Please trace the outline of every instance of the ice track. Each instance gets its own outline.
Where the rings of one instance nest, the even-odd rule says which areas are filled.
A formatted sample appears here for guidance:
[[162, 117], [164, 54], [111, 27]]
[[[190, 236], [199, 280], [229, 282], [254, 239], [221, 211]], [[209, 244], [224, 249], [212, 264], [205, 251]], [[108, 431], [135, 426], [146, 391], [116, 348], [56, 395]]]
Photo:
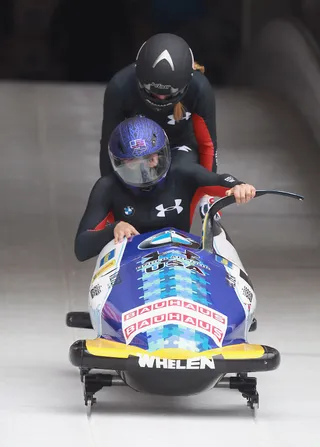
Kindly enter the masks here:
[[[255, 285], [258, 299], [258, 330], [250, 335], [251, 340], [276, 347], [282, 353], [282, 364], [275, 372], [257, 374], [260, 408], [254, 421], [239, 392], [222, 389], [187, 398], [157, 398], [138, 394], [124, 387], [105, 389], [97, 394], [98, 401], [88, 422], [78, 372], [68, 361], [68, 349], [72, 341], [94, 333], [66, 328], [64, 315], [71, 310], [86, 310], [87, 291], [95, 260], [84, 263], [76, 261], [73, 251], [74, 235], [90, 191], [99, 174], [98, 159], [103, 92], [103, 86], [61, 85], [2, 83], [0, 87], [0, 106], [1, 286], [0, 331], [1, 335], [0, 380], [1, 404], [0, 417], [0, 444], [4, 447], [20, 447], [24, 445], [35, 447], [89, 447], [150, 445], [157, 447], [165, 445], [190, 447], [198, 445], [227, 446], [320, 447], [320, 389], [317, 377], [320, 365], [319, 325], [320, 311], [320, 248], [319, 151], [307, 126], [295, 112], [278, 100], [252, 91], [225, 90], [217, 92], [219, 172], [229, 172], [259, 188], [278, 188], [304, 194], [306, 199], [302, 203], [279, 197], [265, 197], [241, 207], [234, 206], [224, 212], [223, 220]], [[198, 215], [194, 228], [199, 231]]]

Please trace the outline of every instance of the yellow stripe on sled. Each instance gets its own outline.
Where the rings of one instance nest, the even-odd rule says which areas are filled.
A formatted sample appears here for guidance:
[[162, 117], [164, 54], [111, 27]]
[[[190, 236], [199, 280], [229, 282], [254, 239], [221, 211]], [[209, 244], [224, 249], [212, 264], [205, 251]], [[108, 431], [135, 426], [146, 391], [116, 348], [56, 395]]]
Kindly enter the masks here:
[[110, 270], [116, 267], [116, 260], [114, 259], [112, 259], [102, 266], [94, 276], [92, 280], [92, 283], [99, 277], [104, 273], [108, 272]]
[[261, 345], [245, 344], [234, 345], [201, 352], [192, 352], [187, 350], [174, 348], [166, 348], [153, 351], [149, 351], [133, 346], [128, 346], [124, 344], [103, 339], [98, 338], [93, 340], [86, 340], [86, 347], [89, 353], [95, 356], [117, 358], [127, 358], [131, 355], [144, 354], [153, 355], [157, 357], [169, 359], [184, 360], [190, 358], [199, 357], [199, 355], [209, 358], [215, 356], [222, 355], [224, 359], [252, 359], [261, 358], [265, 353], [264, 349]]

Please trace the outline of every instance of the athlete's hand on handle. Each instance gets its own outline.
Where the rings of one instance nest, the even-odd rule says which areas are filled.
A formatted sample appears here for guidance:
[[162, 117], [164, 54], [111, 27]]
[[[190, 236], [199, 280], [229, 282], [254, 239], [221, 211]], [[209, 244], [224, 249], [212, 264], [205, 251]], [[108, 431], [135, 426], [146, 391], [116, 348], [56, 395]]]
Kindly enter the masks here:
[[226, 192], [226, 195], [229, 196], [233, 194], [235, 196], [236, 202], [237, 204], [241, 204], [249, 202], [250, 200], [254, 198], [256, 193], [256, 189], [252, 185], [248, 184], [240, 184], [242, 185], [237, 185], [231, 189]]
[[125, 237], [129, 238], [135, 235], [139, 235], [140, 234], [133, 226], [126, 222], [121, 221], [115, 226], [114, 231], [114, 243], [122, 242], [123, 238]]

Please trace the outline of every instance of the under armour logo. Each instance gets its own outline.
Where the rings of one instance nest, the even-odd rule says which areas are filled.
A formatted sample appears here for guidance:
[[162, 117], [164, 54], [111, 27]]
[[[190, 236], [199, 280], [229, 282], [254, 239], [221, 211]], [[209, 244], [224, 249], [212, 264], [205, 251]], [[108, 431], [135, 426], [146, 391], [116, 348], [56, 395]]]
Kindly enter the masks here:
[[163, 60], [166, 60], [169, 64], [173, 72], [174, 70], [174, 66], [170, 53], [167, 51], [169, 50], [164, 50], [157, 58], [154, 63], [153, 66], [153, 68], [155, 68], [157, 64]]
[[[169, 120], [167, 124], [174, 125], [176, 124], [176, 122], [173, 115], [174, 114], [168, 116], [168, 118]], [[186, 112], [185, 116], [181, 119], [184, 120], [189, 120], [191, 116], [191, 113], [190, 112]]]
[[225, 179], [226, 182], [230, 182], [231, 183], [235, 181], [235, 179], [231, 176], [229, 176], [226, 178]]
[[169, 208], [164, 208], [164, 205], [162, 204], [156, 207], [156, 211], [157, 209], [159, 212], [157, 215], [157, 217], [165, 217], [166, 213], [167, 212], [175, 210], [177, 211], [177, 214], [179, 214], [183, 211], [183, 207], [181, 205], [180, 207], [182, 200], [180, 199], [175, 199], [175, 206], [167, 207]]
[[178, 151], [191, 152], [192, 152], [192, 149], [186, 146], [180, 146], [179, 148], [178, 146]]

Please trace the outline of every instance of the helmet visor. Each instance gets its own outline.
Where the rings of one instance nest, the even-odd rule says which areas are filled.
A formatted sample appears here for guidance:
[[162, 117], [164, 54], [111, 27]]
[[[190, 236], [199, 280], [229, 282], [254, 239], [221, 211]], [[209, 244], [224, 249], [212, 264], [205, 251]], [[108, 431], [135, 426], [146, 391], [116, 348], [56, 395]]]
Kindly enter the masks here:
[[176, 88], [169, 86], [163, 86], [168, 88], [166, 89], [160, 90], [157, 88], [153, 88], [152, 84], [143, 84], [139, 82], [139, 85], [140, 89], [144, 90], [145, 94], [151, 98], [149, 99], [154, 99], [166, 101], [174, 100], [177, 96], [183, 95], [187, 88], [187, 86], [186, 86], [181, 89]]
[[117, 158], [110, 153], [111, 162], [114, 170], [123, 181], [125, 183], [131, 186], [138, 187], [149, 187], [159, 182], [166, 174], [170, 166], [171, 160], [171, 154], [169, 145], [167, 143], [162, 149], [154, 153], [140, 157], [123, 159]]

